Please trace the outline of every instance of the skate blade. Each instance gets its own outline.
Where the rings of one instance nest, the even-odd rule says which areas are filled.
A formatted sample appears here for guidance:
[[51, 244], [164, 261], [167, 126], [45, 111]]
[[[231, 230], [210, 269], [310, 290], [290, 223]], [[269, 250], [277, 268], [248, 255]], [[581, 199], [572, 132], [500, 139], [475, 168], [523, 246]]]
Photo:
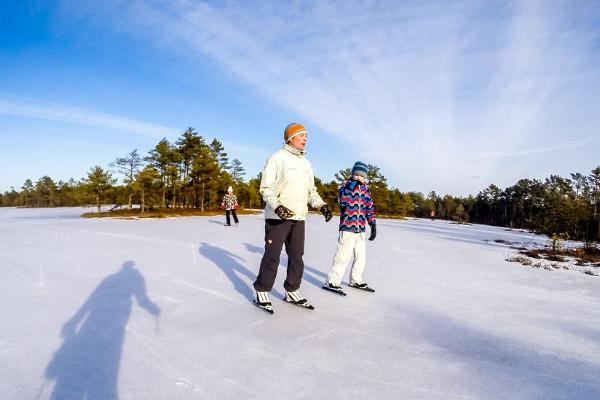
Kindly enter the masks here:
[[310, 310], [314, 310], [314, 306], [308, 303], [309, 302], [301, 304], [300, 304], [289, 301], [284, 298], [283, 301], [284, 301], [289, 304], [302, 308]]
[[346, 296], [347, 294], [347, 293], [340, 289], [341, 290], [332, 289], [327, 286], [322, 286], [322, 289], [338, 294], [342, 296]]
[[351, 285], [348, 286], [359, 290], [360, 290], [372, 293], [376, 291], [372, 288], [367, 286], [368, 287], [362, 288], [357, 286]]
[[255, 300], [253, 300], [253, 303], [259, 308], [271, 314], [274, 314], [274, 310], [273, 310], [272, 306], [265, 306], [261, 305]]

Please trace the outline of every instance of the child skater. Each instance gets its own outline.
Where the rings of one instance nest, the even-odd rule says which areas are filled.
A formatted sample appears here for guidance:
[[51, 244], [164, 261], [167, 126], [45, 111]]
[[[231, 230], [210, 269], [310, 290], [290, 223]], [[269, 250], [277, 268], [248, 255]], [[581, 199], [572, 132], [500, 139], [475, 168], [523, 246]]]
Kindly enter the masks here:
[[349, 282], [351, 287], [372, 292], [375, 291], [365, 283], [362, 275], [365, 267], [366, 257], [366, 248], [365, 244], [366, 234], [366, 225], [370, 225], [370, 235], [367, 240], [373, 241], [376, 236], [376, 223], [374, 206], [370, 192], [366, 182], [368, 167], [365, 163], [358, 161], [353, 166], [351, 179], [344, 182], [339, 190], [338, 201], [340, 205], [340, 215], [339, 234], [337, 248], [329, 274], [323, 288], [343, 295], [347, 294], [341, 289], [341, 282], [348, 263], [352, 258], [352, 265]]
[[224, 195], [221, 205], [221, 208], [224, 208], [226, 212], [226, 222], [225, 226], [231, 226], [230, 213], [232, 214], [236, 226], [239, 222], [235, 209], [238, 207], [237, 198], [233, 193], [233, 189], [230, 185], [228, 188], [227, 194]]

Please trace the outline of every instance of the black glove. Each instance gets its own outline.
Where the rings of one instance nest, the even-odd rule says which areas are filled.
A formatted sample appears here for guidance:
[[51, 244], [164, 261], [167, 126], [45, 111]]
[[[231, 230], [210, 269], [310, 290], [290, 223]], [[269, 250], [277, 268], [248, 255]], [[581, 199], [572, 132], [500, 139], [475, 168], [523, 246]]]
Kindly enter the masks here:
[[376, 237], [376, 225], [377, 224], [373, 223], [368, 224], [370, 225], [371, 232], [369, 237], [368, 239], [369, 241], [373, 241]]
[[327, 205], [328, 204], [323, 204], [325, 205], [321, 206], [320, 211], [323, 215], [325, 217], [325, 221], [327, 222], [331, 220], [333, 216], [331, 211]]
[[286, 207], [282, 205], [279, 205], [274, 211], [283, 220], [291, 218], [294, 214], [294, 212]]

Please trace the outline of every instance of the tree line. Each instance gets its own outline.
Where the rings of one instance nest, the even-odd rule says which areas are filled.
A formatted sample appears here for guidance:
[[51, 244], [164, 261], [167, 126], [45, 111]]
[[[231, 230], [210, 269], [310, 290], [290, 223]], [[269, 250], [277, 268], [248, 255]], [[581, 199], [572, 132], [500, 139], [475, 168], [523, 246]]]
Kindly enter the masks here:
[[[99, 209], [104, 204], [113, 204], [132, 208], [134, 204], [140, 205], [142, 211], [146, 208], [197, 208], [202, 210], [214, 208], [220, 203], [220, 196], [228, 186], [246, 186], [243, 180], [245, 172], [241, 162], [237, 158], [230, 161], [222, 143], [215, 138], [209, 143], [192, 128], [188, 128], [173, 144], [164, 137], [145, 156], [141, 156], [136, 149], [125, 155], [117, 158], [106, 169], [99, 166], [92, 167], [85, 177], [78, 181], [71, 179], [67, 182], [60, 181], [56, 183], [46, 175], [34, 183], [28, 178], [19, 191], [13, 190], [0, 195], [0, 206], [47, 207], [88, 205], [93, 204]], [[252, 199], [247, 204], [252, 207]]]
[[[194, 208], [202, 211], [217, 209], [228, 186], [233, 186], [241, 206], [245, 208], [263, 208], [264, 204], [259, 191], [261, 175], [245, 181], [245, 170], [238, 159], [230, 160], [221, 141], [215, 138], [209, 143], [192, 128], [187, 128], [173, 144], [164, 137], [143, 157], [135, 150], [117, 158], [106, 168], [94, 165], [83, 179], [55, 182], [47, 175], [34, 182], [28, 178], [19, 191], [12, 189], [0, 195], [0, 206], [43, 207], [94, 205], [100, 210], [101, 205], [108, 204], [131, 208], [139, 206], [142, 212], [149, 208]], [[579, 240], [600, 240], [600, 220], [598, 202], [600, 187], [600, 165], [588, 174], [572, 173], [568, 179], [553, 174], [544, 180], [521, 179], [515, 184], [504, 189], [492, 184], [474, 196], [458, 197], [449, 195], [439, 196], [433, 191], [426, 195], [419, 192], [403, 192], [390, 186], [378, 166], [369, 165], [368, 177], [371, 192], [379, 215], [394, 217], [430, 217], [433, 210], [437, 218], [523, 229], [550, 235], [560, 233]], [[317, 190], [333, 210], [338, 209], [336, 200], [339, 185], [352, 174], [348, 168], [338, 172], [329, 183], [315, 177]]]

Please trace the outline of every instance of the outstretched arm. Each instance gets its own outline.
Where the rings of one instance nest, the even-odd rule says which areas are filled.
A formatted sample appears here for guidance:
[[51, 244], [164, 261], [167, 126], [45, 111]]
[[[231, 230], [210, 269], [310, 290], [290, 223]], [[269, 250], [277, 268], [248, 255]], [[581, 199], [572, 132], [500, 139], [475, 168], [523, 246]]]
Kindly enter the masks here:
[[151, 314], [155, 316], [160, 315], [161, 310], [156, 304], [151, 301], [147, 295], [144, 278], [140, 275], [134, 292], [134, 296], [136, 300], [140, 307], [146, 310]]

